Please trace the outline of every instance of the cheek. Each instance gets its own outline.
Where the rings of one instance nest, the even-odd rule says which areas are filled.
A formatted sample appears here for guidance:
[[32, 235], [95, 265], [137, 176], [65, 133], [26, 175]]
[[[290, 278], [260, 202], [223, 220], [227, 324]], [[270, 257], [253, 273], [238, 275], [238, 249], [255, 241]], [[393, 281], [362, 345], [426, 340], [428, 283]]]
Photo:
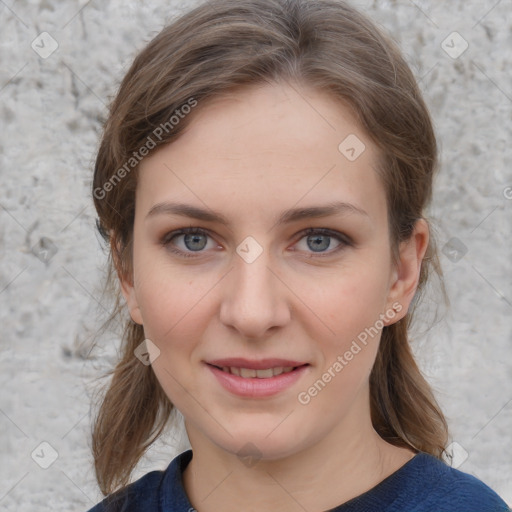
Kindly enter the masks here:
[[136, 259], [135, 274], [137, 300], [141, 313], [146, 337], [155, 342], [161, 351], [171, 351], [178, 352], [185, 348], [189, 351], [194, 347], [190, 340], [197, 339], [199, 333], [208, 319], [210, 313], [207, 309], [209, 304], [208, 295], [212, 293], [216, 282], [215, 277], [211, 272], [206, 271], [198, 275], [165, 261], [159, 252], [146, 250], [140, 253]]
[[153, 371], [169, 399], [179, 410], [188, 411], [195, 405], [189, 401], [188, 393], [183, 394], [183, 388], [196, 397], [201, 397], [201, 391], [196, 385], [198, 368], [193, 363], [194, 355], [211, 314], [208, 308], [208, 292], [213, 286], [201, 279], [191, 279], [189, 275], [167, 268], [159, 268], [154, 264], [151, 271], [146, 272], [145, 279], [139, 282], [138, 295], [144, 327], [144, 333], [158, 348], [160, 353], [152, 365]]
[[343, 271], [338, 278], [332, 279], [322, 299], [322, 308], [328, 319], [328, 323], [336, 333], [344, 339], [348, 336], [355, 336], [361, 330], [374, 324], [379, 318], [379, 314], [383, 312], [387, 297], [387, 276], [384, 269], [377, 263], [370, 265], [355, 265], [351, 268]]
[[344, 410], [368, 379], [377, 353], [383, 326], [381, 316], [384, 311], [387, 294], [387, 276], [382, 264], [375, 261], [363, 264], [363, 258], [360, 262], [344, 272], [340, 273], [338, 279], [333, 279], [327, 288], [329, 292], [322, 297], [322, 308], [326, 314], [326, 323], [335, 334], [324, 336], [322, 345], [323, 359], [319, 371], [321, 380], [327, 383], [328, 390], [318, 402], [318, 408], [328, 408], [333, 400], [340, 406], [340, 411]]
[[367, 267], [365, 274], [348, 273], [329, 287], [330, 293], [322, 297], [323, 308], [327, 315], [327, 323], [334, 333], [324, 337], [319, 347], [324, 354], [317, 373], [304, 391], [303, 399], [314, 400], [320, 414], [333, 415], [333, 404], [336, 404], [336, 417], [342, 417], [353, 402], [358, 400], [361, 391], [367, 384], [377, 353], [383, 325], [380, 319], [385, 301], [385, 282], [377, 269]]
[[202, 289], [182, 282], [178, 279], [162, 279], [155, 276], [155, 279], [148, 279], [139, 287], [138, 298], [146, 336], [150, 338], [154, 337], [157, 342], [164, 344], [189, 338], [204, 315], [204, 304], [201, 304], [201, 298], [206, 294]]

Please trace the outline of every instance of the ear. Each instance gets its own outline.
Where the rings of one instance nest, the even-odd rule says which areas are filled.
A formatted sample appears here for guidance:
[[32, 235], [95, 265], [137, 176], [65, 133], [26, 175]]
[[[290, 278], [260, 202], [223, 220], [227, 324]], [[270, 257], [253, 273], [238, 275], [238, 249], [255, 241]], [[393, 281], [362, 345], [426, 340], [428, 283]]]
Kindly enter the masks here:
[[396, 322], [405, 316], [414, 297], [419, 281], [422, 262], [428, 247], [429, 239], [429, 227], [427, 222], [423, 219], [418, 219], [415, 224], [413, 232], [409, 238], [400, 244], [399, 253], [399, 261], [397, 265], [393, 270], [387, 302], [387, 312], [394, 309], [395, 315], [384, 324], [390, 325]]
[[137, 301], [134, 284], [133, 275], [128, 275], [122, 264], [122, 260], [121, 256], [122, 252], [120, 243], [117, 242], [111, 237], [111, 247], [113, 260], [120, 283], [121, 290], [127, 304], [131, 318], [136, 324], [143, 325], [141, 312]]

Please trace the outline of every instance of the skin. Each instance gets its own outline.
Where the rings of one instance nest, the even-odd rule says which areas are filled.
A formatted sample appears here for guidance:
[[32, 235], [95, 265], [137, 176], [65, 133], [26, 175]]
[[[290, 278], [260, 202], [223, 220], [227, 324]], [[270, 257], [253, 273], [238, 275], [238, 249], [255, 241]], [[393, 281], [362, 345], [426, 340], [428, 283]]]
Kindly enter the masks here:
[[[343, 105], [321, 92], [282, 83], [241, 89], [226, 98], [199, 105], [190, 125], [178, 140], [147, 157], [141, 164], [136, 196], [132, 277], [120, 280], [133, 321], [144, 325], [145, 334], [161, 351], [151, 366], [171, 402], [182, 412], [194, 456], [184, 473], [184, 486], [193, 506], [200, 511], [319, 511], [332, 508], [368, 490], [409, 461], [415, 453], [386, 443], [372, 427], [369, 403], [369, 375], [376, 356], [381, 330], [306, 406], [298, 402], [298, 393], [305, 391], [349, 349], [353, 340], [385, 314], [384, 326], [403, 318], [416, 291], [421, 263], [428, 244], [428, 224], [419, 219], [410, 240], [400, 246], [400, 263], [392, 266], [385, 192], [375, 170], [379, 152]], [[203, 362], [216, 358], [236, 356], [254, 359], [281, 357], [311, 363], [307, 373], [287, 390], [268, 398], [240, 398], [223, 389]], [[337, 199], [359, 206], [367, 215], [346, 212], [323, 218], [304, 218], [287, 225], [276, 225], [278, 216], [284, 209], [324, 205]], [[152, 206], [164, 201], [181, 202], [223, 213], [231, 226], [169, 214], [147, 216]], [[350, 162], [337, 148], [349, 134], [355, 134], [367, 146], [358, 158]], [[350, 237], [350, 246], [328, 236], [320, 239], [322, 246], [315, 252], [314, 238], [300, 233], [307, 228], [328, 228]], [[162, 242], [170, 232], [189, 226], [202, 227], [209, 235], [185, 246], [184, 235]], [[235, 250], [250, 235], [264, 251], [249, 264]], [[256, 463], [248, 466], [236, 453], [249, 442], [258, 452]], [[398, 303], [402, 309], [390, 318], [389, 310]], [[171, 252], [171, 247], [193, 256], [189, 258]]]

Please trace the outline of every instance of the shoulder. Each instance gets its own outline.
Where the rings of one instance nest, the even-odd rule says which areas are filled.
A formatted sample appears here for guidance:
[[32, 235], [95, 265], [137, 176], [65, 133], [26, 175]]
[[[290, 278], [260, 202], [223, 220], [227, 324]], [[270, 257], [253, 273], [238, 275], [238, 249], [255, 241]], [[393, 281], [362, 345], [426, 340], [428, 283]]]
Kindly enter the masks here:
[[[422, 490], [418, 492], [420, 498], [417, 506], [412, 509], [416, 512], [442, 511], [451, 512], [461, 511], [470, 512], [509, 512], [510, 508], [490, 487], [472, 475], [451, 467], [442, 461], [430, 455], [424, 454], [419, 454], [418, 467], [420, 471], [416, 473], [417, 479], [417, 488]], [[430, 480], [430, 484], [425, 486], [425, 478]]]
[[148, 473], [134, 482], [111, 494], [87, 512], [158, 512], [162, 510], [171, 511], [186, 510], [193, 510], [183, 487], [182, 480], [183, 471], [192, 458], [193, 454], [191, 449], [178, 455], [173, 459], [165, 470], [156, 470]]
[[110, 495], [87, 512], [155, 512], [159, 510], [159, 490], [165, 471], [152, 471], [130, 484]]

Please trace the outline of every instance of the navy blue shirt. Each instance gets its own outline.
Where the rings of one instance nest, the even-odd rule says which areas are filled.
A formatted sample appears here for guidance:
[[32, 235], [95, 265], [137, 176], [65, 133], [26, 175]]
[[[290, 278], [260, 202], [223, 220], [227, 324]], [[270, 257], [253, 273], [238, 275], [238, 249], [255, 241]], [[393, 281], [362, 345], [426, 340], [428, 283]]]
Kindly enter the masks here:
[[[332, 512], [510, 512], [511, 510], [497, 494], [477, 478], [453, 468], [429, 454], [420, 452], [399, 469], [370, 490], [329, 511]], [[184, 470], [192, 458], [192, 450], [188, 449], [173, 459], [165, 471], [153, 471], [106, 498], [87, 512], [195, 512], [185, 492], [182, 477]]]

